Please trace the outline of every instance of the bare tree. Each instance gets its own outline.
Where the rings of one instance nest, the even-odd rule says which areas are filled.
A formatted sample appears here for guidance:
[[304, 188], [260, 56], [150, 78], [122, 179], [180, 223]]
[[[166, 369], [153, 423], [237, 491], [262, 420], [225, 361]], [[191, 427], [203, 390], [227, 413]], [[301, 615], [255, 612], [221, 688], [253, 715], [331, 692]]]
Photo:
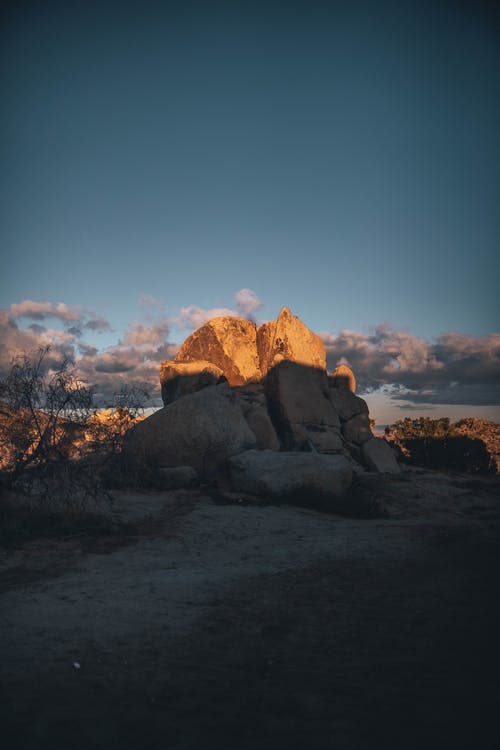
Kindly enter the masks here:
[[[44, 347], [31, 355], [25, 354], [16, 357], [6, 378], [0, 382], [0, 461], [4, 482], [17, 491], [45, 496], [52, 492], [69, 496], [74, 489], [75, 469], [72, 453], [83, 426], [93, 411], [93, 390], [79, 379], [67, 360], [60, 363], [56, 370], [51, 370], [48, 361], [49, 347]], [[90, 484], [85, 490], [91, 491]]]
[[[54, 368], [50, 363], [50, 348], [46, 347], [34, 353], [19, 355], [13, 362], [9, 373], [0, 383], [0, 476], [3, 486], [18, 493], [69, 504], [84, 504], [88, 498], [107, 497], [104, 485], [113, 486], [113, 472], [124, 474], [120, 457], [125, 434], [140, 416], [149, 397], [147, 386], [124, 386], [114, 397], [114, 408], [102, 410], [95, 406], [93, 389], [81, 380], [68, 361], [64, 361]], [[125, 481], [123, 477], [118, 477], [118, 483]]]

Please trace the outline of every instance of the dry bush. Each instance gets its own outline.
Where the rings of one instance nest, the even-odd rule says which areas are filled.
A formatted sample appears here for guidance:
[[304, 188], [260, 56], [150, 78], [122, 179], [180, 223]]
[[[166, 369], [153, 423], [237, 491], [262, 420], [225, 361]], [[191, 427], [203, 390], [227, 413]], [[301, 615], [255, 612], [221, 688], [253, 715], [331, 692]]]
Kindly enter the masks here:
[[384, 429], [386, 438], [402, 452], [400, 458], [416, 465], [432, 469], [446, 470], [470, 473], [483, 473], [494, 472], [496, 468], [483, 438], [478, 432], [472, 435], [465, 434], [461, 428], [461, 422], [453, 423], [447, 418], [434, 419], [426, 417], [420, 417], [416, 419], [405, 418]]
[[[116, 395], [116, 409], [99, 411], [94, 404], [93, 389], [81, 381], [65, 360], [54, 370], [49, 367], [48, 358], [49, 348], [44, 348], [31, 355], [23, 354], [15, 359], [6, 378], [0, 382], [0, 468], [2, 485], [12, 493], [19, 494], [59, 506], [84, 506], [87, 501], [105, 498], [107, 494], [103, 477], [107, 466], [120, 454], [124, 434], [137, 419], [147, 394], [145, 390], [137, 387], [125, 388]], [[124, 405], [128, 398], [130, 406]]]

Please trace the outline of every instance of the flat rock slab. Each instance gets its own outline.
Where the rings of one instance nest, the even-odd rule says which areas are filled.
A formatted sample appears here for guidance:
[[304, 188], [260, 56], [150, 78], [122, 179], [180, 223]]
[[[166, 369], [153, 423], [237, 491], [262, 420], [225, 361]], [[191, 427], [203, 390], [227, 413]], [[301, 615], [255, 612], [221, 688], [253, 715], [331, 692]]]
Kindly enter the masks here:
[[275, 501], [289, 502], [312, 507], [319, 506], [333, 510], [352, 484], [352, 469], [347, 459], [339, 455], [325, 455], [313, 453], [261, 451], [250, 450], [232, 458], [229, 463], [231, 478], [234, 490], [266, 498]]

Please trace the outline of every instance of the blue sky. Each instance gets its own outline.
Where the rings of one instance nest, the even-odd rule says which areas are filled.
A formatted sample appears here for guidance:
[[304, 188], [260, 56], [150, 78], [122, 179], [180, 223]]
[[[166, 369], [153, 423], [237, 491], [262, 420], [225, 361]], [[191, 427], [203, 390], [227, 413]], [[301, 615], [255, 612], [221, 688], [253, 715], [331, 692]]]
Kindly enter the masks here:
[[[159, 349], [160, 335], [169, 346], [180, 342], [195, 320], [181, 309], [237, 310], [234, 294], [250, 288], [264, 304], [254, 314], [269, 320], [285, 305], [330, 342], [330, 360], [353, 349], [340, 332], [346, 329], [364, 336], [364, 352], [380, 345], [375, 330], [383, 323], [391, 334], [389, 349], [421, 340], [434, 349], [450, 331], [469, 338], [456, 349], [441, 346], [438, 356], [448, 356], [441, 380], [416, 378], [409, 406], [433, 412], [447, 408], [434, 389], [464, 402], [460, 411], [492, 409], [498, 340], [487, 336], [499, 330], [498, 287], [500, 222], [500, 20], [492, 2], [218, 3], [76, 2], [10, 3], [2, 22], [2, 95], [0, 204], [2, 260], [0, 306], [20, 332], [33, 325], [75, 336], [62, 342], [80, 359], [83, 342], [105, 357], [130, 338], [135, 321], [152, 328], [156, 350], [133, 352], [138, 374], [141, 354], [155, 363], [169, 348]], [[72, 322], [63, 315], [15, 315], [10, 306], [27, 301], [78, 308], [82, 323], [104, 319], [109, 326], [88, 326], [80, 336], [66, 333]], [[468, 373], [465, 395], [453, 397], [460, 356], [484, 362]], [[5, 357], [13, 349], [12, 329], [5, 329], [3, 343]], [[357, 367], [364, 371], [374, 358], [362, 358], [358, 347]], [[401, 412], [401, 403], [385, 394], [384, 401]], [[372, 388], [382, 381], [366, 373]], [[96, 378], [89, 359], [85, 373]]]

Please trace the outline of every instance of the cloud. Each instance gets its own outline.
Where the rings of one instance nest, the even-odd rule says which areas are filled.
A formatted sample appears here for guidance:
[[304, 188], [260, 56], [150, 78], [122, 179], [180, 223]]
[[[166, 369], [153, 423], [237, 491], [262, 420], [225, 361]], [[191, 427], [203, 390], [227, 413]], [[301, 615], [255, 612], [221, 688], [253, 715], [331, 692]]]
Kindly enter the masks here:
[[252, 313], [263, 306], [262, 302], [255, 293], [255, 292], [247, 288], [243, 288], [237, 292], [234, 296], [235, 303], [238, 311], [243, 317], [251, 317]]
[[[169, 340], [174, 327], [194, 329], [216, 316], [237, 314], [225, 308], [204, 309], [193, 305], [181, 308], [177, 316], [169, 317], [152, 304], [154, 314], [145, 312], [145, 320], [131, 322], [119, 343], [101, 350], [85, 340], [85, 334], [109, 328], [109, 322], [91, 311], [80, 307], [27, 300], [0, 311], [0, 375], [5, 375], [16, 355], [35, 351], [41, 347], [51, 346], [46, 365], [56, 369], [65, 360], [70, 362], [82, 378], [95, 387], [98, 403], [110, 405], [114, 395], [124, 384], [149, 385], [158, 405], [162, 405], [159, 393], [159, 365], [162, 360], [175, 358], [179, 345]], [[342, 363], [350, 365], [354, 369], [361, 393], [388, 387], [389, 398], [402, 409], [423, 408], [430, 404], [493, 405], [499, 401], [500, 363], [500, 334], [475, 337], [456, 332], [447, 333], [428, 341], [384, 323], [367, 332], [343, 330], [336, 334], [327, 332], [320, 334], [327, 351], [327, 362], [330, 369]], [[234, 297], [240, 313], [250, 313], [260, 307], [260, 301], [252, 291], [241, 289]], [[43, 323], [49, 319], [63, 321], [62, 331]], [[35, 321], [21, 326], [22, 319]]]
[[25, 300], [20, 303], [15, 303], [10, 306], [9, 311], [12, 318], [27, 317], [38, 320], [42, 320], [48, 317], [53, 317], [65, 321], [77, 321], [81, 319], [81, 315], [76, 308], [68, 306], [62, 302], [57, 305], [47, 302], [37, 302], [30, 300]]
[[169, 322], [167, 318], [163, 317], [153, 322], [150, 326], [135, 321], [129, 326], [122, 343], [129, 346], [136, 346], [150, 349], [154, 349], [163, 344], [166, 340], [169, 334], [170, 330]]
[[100, 332], [107, 330], [111, 330], [111, 326], [109, 322], [104, 317], [96, 316], [92, 317], [84, 323], [84, 327], [87, 329]]
[[394, 393], [390, 398], [421, 403], [492, 404], [498, 403], [498, 384], [500, 380], [500, 334], [476, 337], [458, 333], [447, 333], [429, 341], [392, 328], [387, 324], [382, 324], [368, 334], [344, 329], [338, 334], [324, 333], [320, 334], [326, 348], [328, 366], [332, 369], [341, 362], [347, 362], [353, 369], [361, 388], [365, 391], [378, 388], [385, 384], [395, 384], [406, 391]]
[[[7, 312], [13, 320], [20, 318], [29, 318], [33, 320], [45, 320], [48, 318], [54, 318], [59, 320], [66, 324], [73, 324], [78, 323], [90, 330], [98, 331], [111, 330], [110, 324], [104, 317], [97, 315], [89, 309], [76, 306], [69, 306], [62, 302], [56, 305], [49, 302], [37, 302], [30, 300], [25, 300], [19, 303], [15, 303], [11, 305]], [[81, 329], [79, 326], [71, 325], [71, 329], [75, 335], [81, 335]]]
[[138, 299], [138, 303], [141, 308], [146, 309], [152, 309], [156, 310], [162, 314], [164, 310], [164, 304], [153, 297], [149, 295], [140, 295]]
[[262, 302], [252, 290], [244, 288], [235, 293], [234, 299], [236, 310], [225, 308], [217, 308], [205, 309], [195, 305], [191, 305], [181, 308], [177, 316], [170, 318], [169, 321], [172, 326], [181, 329], [194, 330], [198, 328], [216, 317], [233, 316], [242, 316], [252, 319], [252, 313], [264, 305]]
[[25, 329], [19, 327], [7, 310], [0, 310], [0, 375], [5, 375], [9, 370], [13, 360], [17, 356], [36, 351], [41, 348], [50, 347], [50, 351], [45, 360], [45, 366], [55, 368], [60, 367], [61, 363], [66, 360], [70, 362], [74, 362], [74, 343], [75, 337], [69, 333], [45, 328], [36, 324]]
[[208, 310], [192, 305], [180, 309], [179, 314], [175, 317], [170, 319], [172, 324], [179, 328], [184, 328], [190, 330], [194, 330], [203, 325], [213, 318], [224, 316], [235, 316], [235, 312], [226, 308], [213, 308]]

